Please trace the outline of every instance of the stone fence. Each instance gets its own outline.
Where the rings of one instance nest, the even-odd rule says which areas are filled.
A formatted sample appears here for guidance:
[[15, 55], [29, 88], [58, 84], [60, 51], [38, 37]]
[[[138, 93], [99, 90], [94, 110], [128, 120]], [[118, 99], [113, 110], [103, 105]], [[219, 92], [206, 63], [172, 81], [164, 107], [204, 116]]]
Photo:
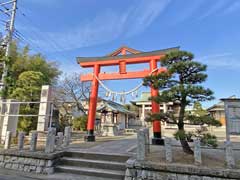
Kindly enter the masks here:
[[235, 179], [240, 179], [240, 171], [237, 169], [232, 169], [236, 167], [233, 154], [232, 145], [229, 141], [225, 143], [225, 160], [226, 168], [209, 168], [202, 166], [202, 155], [200, 142], [199, 138], [194, 140], [194, 164], [187, 164], [174, 163], [173, 158], [172, 138], [165, 138], [164, 152], [165, 162], [156, 162], [148, 161], [147, 156], [150, 156], [149, 130], [146, 128], [139, 130], [137, 137], [137, 152], [136, 159], [132, 158], [128, 160], [126, 173], [125, 180], [140, 179], [138, 180], [149, 179], [159, 180], [162, 179], [187, 180], [212, 180]]
[[24, 147], [25, 132], [20, 132], [18, 136], [18, 144], [17, 149], [11, 148], [11, 132], [9, 131], [7, 132], [3, 151], [0, 151], [0, 167], [17, 170], [28, 172], [34, 172], [38, 173], [49, 174], [54, 172], [54, 165], [59, 158], [63, 155], [63, 149], [69, 145], [71, 141], [71, 127], [66, 127], [64, 131], [64, 135], [61, 131], [56, 134], [56, 128], [49, 128], [47, 134], [46, 143], [43, 151], [37, 150], [38, 132], [36, 131], [32, 132], [29, 147]]

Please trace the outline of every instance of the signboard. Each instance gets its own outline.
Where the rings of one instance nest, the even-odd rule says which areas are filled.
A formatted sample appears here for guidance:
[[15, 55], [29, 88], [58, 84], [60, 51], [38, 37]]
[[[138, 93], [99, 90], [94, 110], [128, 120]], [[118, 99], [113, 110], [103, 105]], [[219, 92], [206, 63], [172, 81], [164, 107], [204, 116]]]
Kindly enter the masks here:
[[230, 141], [230, 135], [232, 134], [236, 135], [240, 135], [240, 99], [234, 98], [230, 98], [226, 99], [220, 99], [224, 102], [224, 106], [226, 121], [226, 137], [227, 141]]

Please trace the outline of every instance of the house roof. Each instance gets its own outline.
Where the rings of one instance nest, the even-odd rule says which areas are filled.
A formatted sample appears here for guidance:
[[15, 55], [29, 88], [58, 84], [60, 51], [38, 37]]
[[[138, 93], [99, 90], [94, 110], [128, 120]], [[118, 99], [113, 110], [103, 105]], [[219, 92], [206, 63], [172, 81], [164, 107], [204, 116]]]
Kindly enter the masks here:
[[97, 109], [98, 112], [100, 112], [104, 110], [110, 111], [109, 110], [122, 113], [127, 114], [135, 114], [134, 112], [130, 111], [125, 107], [121, 104], [108, 100], [103, 100], [103, 105], [102, 105], [98, 108]]
[[[219, 101], [219, 102], [208, 108], [207, 111], [224, 111], [224, 102], [223, 101]], [[236, 97], [237, 96], [233, 95], [228, 98], [232, 99], [236, 99]]]
[[77, 57], [77, 63], [79, 64], [83, 62], [89, 62], [100, 61], [105, 60], [103, 61], [111, 60], [126, 59], [132, 58], [141, 57], [151, 56], [164, 54], [168, 53], [172, 51], [178, 51], [180, 47], [175, 47], [164, 49], [152, 51], [146, 52], [141, 52], [137, 50], [135, 50], [131, 48], [126, 47], [124, 48], [128, 48], [127, 50], [134, 52], [134, 51], [137, 53], [122, 55], [114, 56], [112, 55], [120, 50], [118, 49], [110, 54], [106, 55], [107, 56], [95, 57]]
[[130, 102], [134, 104], [141, 102], [149, 102], [150, 100], [149, 99], [151, 96], [150, 92], [142, 92], [139, 98], [138, 96], [138, 99], [133, 101]]

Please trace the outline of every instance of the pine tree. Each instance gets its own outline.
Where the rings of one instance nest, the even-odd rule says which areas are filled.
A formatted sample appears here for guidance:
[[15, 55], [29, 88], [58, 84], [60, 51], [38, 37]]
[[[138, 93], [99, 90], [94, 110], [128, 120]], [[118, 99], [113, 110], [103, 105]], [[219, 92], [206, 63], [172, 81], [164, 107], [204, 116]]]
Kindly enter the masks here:
[[193, 152], [190, 147], [187, 141], [187, 137], [184, 129], [184, 125], [186, 120], [192, 120], [188, 118], [195, 118], [194, 124], [203, 123], [214, 124], [214, 125], [218, 124], [215, 120], [206, 115], [202, 116], [190, 115], [186, 113], [186, 107], [192, 104], [197, 101], [200, 102], [214, 99], [213, 93], [210, 89], [204, 88], [201, 84], [207, 79], [207, 74], [205, 73], [207, 66], [193, 60], [194, 56], [192, 53], [184, 51], [173, 51], [168, 54], [161, 59], [161, 66], [166, 68], [168, 70], [160, 74], [155, 75], [151, 75], [144, 78], [144, 86], [150, 86], [161, 91], [158, 97], [152, 97], [152, 99], [158, 103], [169, 102], [173, 102], [179, 104], [179, 111], [177, 112], [177, 116], [175, 116], [171, 113], [165, 113], [151, 114], [150, 119], [153, 120], [162, 120], [166, 121], [170, 120], [175, 123], [178, 127], [178, 138], [180, 141], [184, 152], [192, 154]]

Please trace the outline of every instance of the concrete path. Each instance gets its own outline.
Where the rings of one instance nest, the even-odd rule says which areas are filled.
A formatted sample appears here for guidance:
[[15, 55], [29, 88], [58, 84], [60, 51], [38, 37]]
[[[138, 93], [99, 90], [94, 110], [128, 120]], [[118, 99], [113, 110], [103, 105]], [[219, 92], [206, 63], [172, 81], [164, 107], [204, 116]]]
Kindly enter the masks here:
[[[137, 145], [137, 139], [136, 135], [131, 135], [133, 136], [128, 136], [124, 138], [120, 139], [113, 140], [105, 142], [100, 143], [88, 142], [84, 144], [78, 144], [72, 145], [69, 149], [69, 150], [76, 151], [84, 151], [91, 152], [108, 153], [127, 154], [131, 154], [131, 152]], [[91, 146], [87, 148], [83, 147], [87, 145], [87, 144], [91, 144]]]

